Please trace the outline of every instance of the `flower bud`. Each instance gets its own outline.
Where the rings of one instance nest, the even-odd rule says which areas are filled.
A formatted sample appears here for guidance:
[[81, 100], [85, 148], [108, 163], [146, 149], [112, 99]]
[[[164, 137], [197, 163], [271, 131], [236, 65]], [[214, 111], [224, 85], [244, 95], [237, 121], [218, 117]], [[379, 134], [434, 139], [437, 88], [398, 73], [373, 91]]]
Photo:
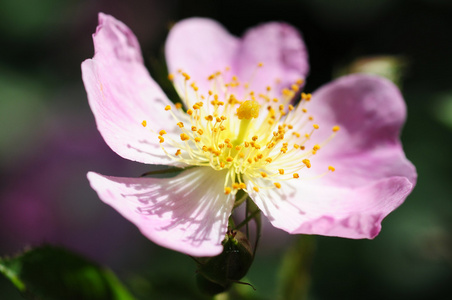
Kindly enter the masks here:
[[242, 232], [230, 230], [227, 234], [225, 239], [222, 244], [224, 248], [223, 252], [219, 255], [214, 257], [204, 258], [198, 260], [198, 273], [197, 280], [198, 286], [202, 291], [212, 295], [222, 292], [229, 288], [233, 282], [237, 282], [246, 275], [253, 261], [253, 253], [249, 242], [245, 235]]

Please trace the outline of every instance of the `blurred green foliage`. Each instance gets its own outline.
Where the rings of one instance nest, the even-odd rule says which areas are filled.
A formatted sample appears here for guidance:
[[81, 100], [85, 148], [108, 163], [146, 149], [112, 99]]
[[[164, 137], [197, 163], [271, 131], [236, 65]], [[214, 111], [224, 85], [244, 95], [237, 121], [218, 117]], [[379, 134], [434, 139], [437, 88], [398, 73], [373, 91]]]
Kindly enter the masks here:
[[64, 249], [50, 246], [45, 246], [29, 250], [12, 258], [4, 258], [0, 259], [0, 272], [12, 282], [25, 298], [30, 299], [46, 299], [51, 300], [72, 299], [77, 300], [81, 299], [92, 300], [133, 300], [134, 298], [124, 287], [110, 270], [102, 268], [91, 262], [79, 256]]

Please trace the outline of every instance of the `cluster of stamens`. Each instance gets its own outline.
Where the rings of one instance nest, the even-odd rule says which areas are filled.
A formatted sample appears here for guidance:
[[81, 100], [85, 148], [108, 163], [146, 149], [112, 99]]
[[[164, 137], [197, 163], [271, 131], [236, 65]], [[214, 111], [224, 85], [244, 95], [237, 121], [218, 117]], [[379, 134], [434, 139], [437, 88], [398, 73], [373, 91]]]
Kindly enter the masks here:
[[[333, 138], [339, 127], [334, 125], [331, 136], [319, 144], [308, 146], [314, 133], [320, 127], [308, 113], [306, 105], [311, 99], [311, 94], [299, 93], [304, 80], [299, 80], [289, 88], [284, 88], [276, 98], [270, 86], [266, 88], [265, 93], [255, 94], [249, 87], [248, 83], [242, 84], [235, 75], [226, 83], [224, 73], [218, 72], [209, 76], [208, 79], [211, 83], [211, 88], [206, 95], [200, 94], [198, 87], [186, 72], [179, 71], [176, 75], [170, 74], [169, 79], [175, 83], [175, 88], [184, 99], [186, 111], [180, 103], [165, 106], [165, 111], [171, 114], [180, 131], [179, 135], [169, 134], [163, 129], [155, 132], [164, 152], [171, 159], [195, 166], [209, 166], [216, 170], [227, 170], [224, 188], [225, 194], [235, 193], [240, 189], [247, 191], [247, 187], [243, 180], [244, 176], [252, 182], [254, 192], [268, 188], [281, 188], [281, 182], [285, 180], [295, 180], [301, 178], [300, 171], [311, 168], [311, 157], [315, 154]], [[296, 108], [290, 103], [296, 95], [300, 95], [300, 102]], [[252, 178], [264, 178], [266, 183], [259, 186]], [[165, 147], [166, 143], [177, 149], [174, 153], [169, 153]], [[330, 165], [321, 176], [336, 169]], [[148, 123], [144, 120], [142, 124], [145, 128]], [[263, 66], [259, 63], [258, 68]]]

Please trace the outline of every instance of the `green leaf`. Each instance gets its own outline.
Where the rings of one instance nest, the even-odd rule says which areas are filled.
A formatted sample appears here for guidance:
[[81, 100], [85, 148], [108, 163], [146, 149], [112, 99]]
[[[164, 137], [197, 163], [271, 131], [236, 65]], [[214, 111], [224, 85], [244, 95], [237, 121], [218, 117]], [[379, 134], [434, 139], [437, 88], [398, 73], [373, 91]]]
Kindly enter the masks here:
[[0, 258], [0, 273], [6, 276], [27, 299], [65, 299], [69, 300], [73, 299], [100, 300], [104, 299], [123, 300], [131, 300], [135, 299], [120, 282], [111, 270], [99, 266], [74, 253], [61, 248], [50, 246], [45, 246], [29, 250], [12, 258]]

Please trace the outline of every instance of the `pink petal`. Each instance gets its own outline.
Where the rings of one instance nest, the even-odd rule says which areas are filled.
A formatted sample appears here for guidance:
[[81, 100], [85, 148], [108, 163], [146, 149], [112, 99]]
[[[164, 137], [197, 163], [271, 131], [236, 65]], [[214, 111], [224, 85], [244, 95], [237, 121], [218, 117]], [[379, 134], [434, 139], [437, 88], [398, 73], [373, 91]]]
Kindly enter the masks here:
[[399, 137], [401, 128], [406, 118], [406, 110], [405, 103], [397, 87], [390, 81], [380, 77], [369, 75], [351, 75], [339, 79], [321, 88], [313, 94], [308, 110], [315, 118], [314, 122], [318, 123], [321, 128], [315, 132], [315, 140], [319, 142], [326, 139], [332, 132], [331, 128], [336, 125], [340, 126], [340, 130], [335, 137], [316, 154], [311, 160], [313, 168], [309, 171], [320, 174], [327, 170], [329, 164], [334, 166], [337, 170], [321, 179], [331, 185], [354, 187], [360, 187], [378, 180], [394, 176], [406, 177], [415, 186], [417, 176], [415, 168], [405, 157]]
[[[253, 78], [250, 88], [258, 92], [263, 92], [268, 85], [274, 87], [276, 82], [279, 82], [278, 88], [287, 87], [294, 83], [299, 79], [304, 79], [309, 72], [308, 55], [305, 44], [298, 31], [293, 27], [284, 23], [273, 22], [264, 24], [248, 30], [244, 35], [237, 53], [235, 57], [239, 79], [246, 81], [253, 76]], [[256, 66], [262, 62], [264, 66], [256, 71]]]
[[282, 183], [281, 189], [262, 190], [258, 193], [253, 192], [249, 194], [274, 226], [290, 233], [313, 234], [351, 238], [373, 238], [381, 231], [381, 222], [386, 216], [400, 205], [411, 191], [414, 185], [405, 177], [392, 177], [379, 180], [359, 188], [344, 188], [324, 185], [320, 180], [301, 180], [295, 183]]
[[[137, 39], [126, 25], [110, 16], [99, 13], [99, 26], [93, 36], [95, 51], [94, 59], [88, 59], [82, 63], [82, 74], [90, 106], [95, 116], [98, 129], [106, 142], [116, 153], [125, 158], [145, 163], [160, 164], [174, 164], [164, 153], [160, 147], [156, 132], [164, 129], [168, 132], [177, 131], [176, 123], [168, 112], [164, 110], [165, 106], [171, 104], [160, 88], [152, 79], [144, 66], [140, 49]], [[146, 128], [141, 124], [145, 119], [147, 123]], [[172, 153], [176, 149], [167, 149]]]
[[104, 176], [92, 172], [88, 172], [88, 178], [92, 187], [98, 194], [102, 201], [111, 206], [127, 219], [136, 225], [145, 236], [157, 244], [192, 256], [214, 256], [222, 252], [223, 248], [221, 244], [227, 230], [228, 221], [234, 201], [232, 197], [224, 194], [224, 181], [226, 173], [207, 168], [200, 167], [187, 170], [175, 177], [162, 179], [154, 178], [124, 178]]
[[186, 72], [190, 75], [192, 80], [196, 82], [202, 92], [205, 93], [211, 88], [211, 83], [207, 80], [208, 76], [217, 71], [224, 71], [226, 67], [230, 67], [238, 46], [238, 39], [227, 32], [222, 25], [213, 20], [201, 18], [192, 18], [178, 22], [171, 30], [168, 36], [165, 47], [165, 52], [168, 68], [170, 73], [177, 74], [178, 69]]
[[[217, 71], [224, 71], [227, 66], [231, 68], [225, 76], [225, 80], [229, 80], [232, 75], [238, 75], [239, 80], [243, 83], [252, 80], [250, 87], [257, 92], [264, 92], [268, 85], [274, 86], [276, 81], [280, 82], [279, 86], [287, 86], [293, 83], [298, 79], [305, 77], [309, 70], [306, 47], [297, 30], [289, 25], [282, 23], [268, 23], [248, 30], [241, 41], [231, 35], [218, 23], [208, 19], [194, 18], [181, 21], [174, 26], [171, 30], [166, 43], [166, 57], [169, 71], [176, 74], [179, 69], [187, 72], [200, 88], [200, 91], [204, 93], [211, 88], [211, 82], [207, 81], [208, 76]], [[265, 65], [257, 70], [257, 65], [261, 62]]]

